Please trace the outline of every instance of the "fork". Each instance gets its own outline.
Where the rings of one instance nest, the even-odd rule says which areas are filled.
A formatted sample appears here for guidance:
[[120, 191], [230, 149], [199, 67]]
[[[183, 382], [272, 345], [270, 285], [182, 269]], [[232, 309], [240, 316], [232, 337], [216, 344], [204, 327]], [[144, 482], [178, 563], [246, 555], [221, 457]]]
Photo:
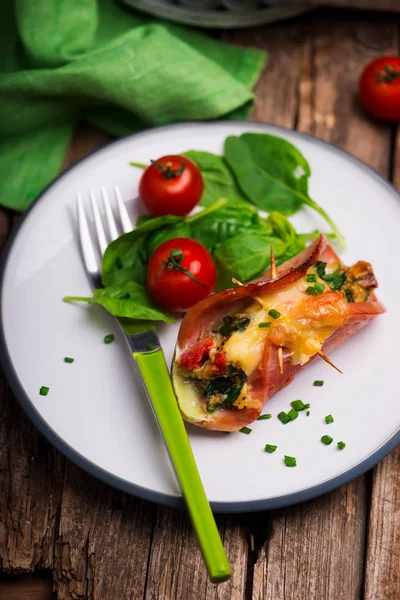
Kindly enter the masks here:
[[[205, 493], [177, 402], [163, 351], [157, 334], [152, 322], [136, 322], [123, 319], [117, 319], [125, 336], [139, 371], [161, 431], [187, 507], [211, 582], [218, 583], [227, 580], [231, 575], [230, 567], [208, 500]], [[103, 287], [95, 251], [81, 194], [77, 192], [77, 204], [79, 236], [84, 265], [93, 288]], [[103, 255], [108, 244], [107, 238], [94, 191], [89, 192], [100, 254]], [[101, 191], [110, 242], [118, 237], [118, 230], [108, 196], [107, 190], [103, 187]], [[128, 233], [133, 227], [120, 191], [117, 185], [114, 189], [122, 232]]]

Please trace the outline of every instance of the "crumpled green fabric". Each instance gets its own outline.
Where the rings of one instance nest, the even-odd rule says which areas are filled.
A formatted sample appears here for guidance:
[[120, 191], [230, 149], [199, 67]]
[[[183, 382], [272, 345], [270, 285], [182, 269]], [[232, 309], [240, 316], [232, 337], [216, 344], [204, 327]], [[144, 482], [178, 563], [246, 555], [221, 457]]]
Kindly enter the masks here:
[[109, 0], [14, 0], [5, 2], [1, 7], [0, 32], [0, 204], [16, 210], [24, 210], [41, 190], [57, 175], [77, 121], [83, 119], [115, 135], [121, 136], [145, 128], [177, 121], [246, 117], [253, 99], [252, 89], [265, 63], [265, 52], [223, 44], [193, 29], [180, 27], [137, 13], [127, 11]]

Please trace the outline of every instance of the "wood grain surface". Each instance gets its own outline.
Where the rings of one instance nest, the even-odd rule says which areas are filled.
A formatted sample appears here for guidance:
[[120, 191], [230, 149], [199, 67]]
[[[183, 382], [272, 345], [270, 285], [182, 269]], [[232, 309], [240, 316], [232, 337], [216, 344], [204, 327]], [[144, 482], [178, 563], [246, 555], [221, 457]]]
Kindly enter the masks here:
[[[92, 478], [65, 459], [36, 432], [12, 396], [4, 377], [0, 374], [0, 572], [8, 576], [0, 580], [0, 600], [51, 600], [50, 572], [57, 600], [362, 600], [400, 600], [400, 450], [388, 455], [372, 472], [320, 498], [290, 508], [247, 515], [216, 516], [233, 569], [233, 579], [217, 587], [208, 580], [191, 526], [185, 513], [132, 498]], [[315, 11], [302, 18], [253, 30], [226, 32], [222, 36], [233, 43], [264, 48], [270, 52], [269, 63], [256, 87], [256, 102], [250, 118], [295, 128], [317, 136], [351, 152], [400, 185], [400, 136], [393, 126], [371, 120], [364, 112], [357, 101], [357, 81], [359, 72], [368, 61], [381, 54], [396, 54], [399, 50], [399, 19], [378, 14]], [[107, 143], [111, 137], [80, 123], [64, 162], [63, 169], [94, 149]], [[14, 216], [0, 209], [0, 246], [8, 235]], [[27, 580], [11, 578], [18, 573], [32, 573]], [[47, 569], [48, 578], [38, 576]]]

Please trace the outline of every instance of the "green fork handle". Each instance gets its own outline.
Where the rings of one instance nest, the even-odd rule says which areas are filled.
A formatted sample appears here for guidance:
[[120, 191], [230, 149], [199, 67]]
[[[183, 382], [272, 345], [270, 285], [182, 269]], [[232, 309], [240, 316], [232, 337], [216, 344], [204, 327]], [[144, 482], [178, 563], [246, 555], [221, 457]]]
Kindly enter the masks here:
[[134, 352], [133, 356], [137, 364], [144, 382], [154, 410], [177, 476], [181, 487], [182, 491], [211, 581], [215, 583], [226, 581], [230, 576], [231, 572], [230, 567], [210, 506], [206, 496], [176, 399], [162, 348], [153, 352], [143, 353]]

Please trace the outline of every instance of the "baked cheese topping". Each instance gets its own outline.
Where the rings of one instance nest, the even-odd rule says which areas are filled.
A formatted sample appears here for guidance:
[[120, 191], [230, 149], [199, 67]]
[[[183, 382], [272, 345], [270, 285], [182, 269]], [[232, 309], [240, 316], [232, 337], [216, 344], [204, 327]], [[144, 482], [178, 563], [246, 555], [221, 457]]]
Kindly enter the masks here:
[[[328, 291], [317, 296], [311, 296], [305, 293], [309, 283], [303, 278], [277, 292], [258, 297], [244, 313], [252, 317], [247, 328], [243, 331], [234, 331], [224, 345], [228, 362], [239, 363], [249, 377], [261, 361], [265, 341], [269, 339], [273, 344], [284, 348], [284, 356], [290, 356], [292, 364], [304, 364], [316, 353], [320, 351], [325, 340], [339, 327], [345, 322], [347, 317], [346, 302], [340, 293]], [[268, 313], [272, 309], [281, 313], [278, 319], [271, 318]], [[270, 327], [259, 327], [260, 323], [271, 322]]]

